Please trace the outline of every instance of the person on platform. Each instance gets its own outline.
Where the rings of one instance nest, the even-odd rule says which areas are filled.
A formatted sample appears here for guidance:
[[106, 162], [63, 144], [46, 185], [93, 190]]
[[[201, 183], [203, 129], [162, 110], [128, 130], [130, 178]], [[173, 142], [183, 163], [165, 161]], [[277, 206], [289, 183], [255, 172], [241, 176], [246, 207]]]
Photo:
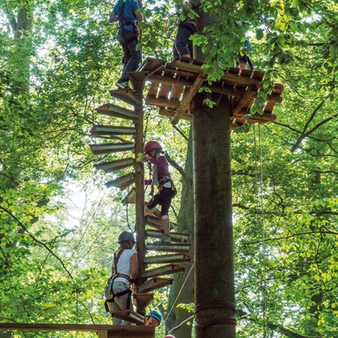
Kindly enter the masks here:
[[162, 320], [162, 316], [160, 312], [156, 310], [152, 309], [149, 313], [146, 314], [144, 321], [144, 325], [147, 326], [156, 327], [160, 325]]
[[191, 36], [196, 33], [198, 29], [197, 25], [196, 18], [190, 18], [190, 11], [197, 9], [189, 1], [185, 1], [183, 5], [183, 9], [182, 14], [185, 18], [183, 20], [179, 19], [179, 22], [176, 36], [173, 48], [173, 55], [174, 59], [182, 58], [187, 59], [193, 59], [193, 43], [190, 39]]
[[253, 70], [253, 65], [248, 55], [246, 54], [252, 50], [252, 46], [249, 39], [250, 38], [246, 38], [245, 42], [242, 43], [242, 51], [240, 51], [239, 55], [239, 59], [237, 64], [239, 68], [239, 69], [243, 70], [245, 69], [249, 69]]
[[[134, 282], [138, 276], [138, 256], [136, 250], [134, 249], [135, 241], [133, 233], [128, 231], [123, 231], [119, 236], [118, 240], [119, 246], [118, 250], [114, 254], [114, 261], [112, 267], [112, 275], [107, 284], [105, 292], [106, 294], [106, 300], [105, 304], [106, 310], [113, 314], [113, 313], [125, 310], [130, 310], [132, 307], [131, 297], [132, 293], [131, 286], [135, 286]], [[113, 325], [129, 325], [131, 324], [113, 316]]]
[[141, 50], [138, 48], [140, 31], [138, 24], [143, 21], [143, 17], [140, 11], [142, 4], [141, 0], [118, 0], [114, 7], [114, 8], [109, 17], [109, 22], [119, 22], [118, 36], [118, 40], [122, 47], [124, 56], [123, 57], [123, 63], [124, 65], [121, 77], [117, 82], [116, 86], [122, 89], [128, 89], [129, 79], [129, 73], [134, 71], [138, 68], [142, 61], [142, 57]]
[[[175, 195], [177, 193], [169, 172], [169, 167], [166, 157], [161, 153], [163, 152], [161, 144], [157, 141], [148, 141], [144, 148], [145, 160], [150, 165], [152, 173], [152, 179], [145, 180], [145, 185], [157, 185], [158, 189], [158, 192], [148, 204], [147, 202], [147, 207], [157, 218], [161, 220], [163, 234], [161, 238], [161, 242], [169, 243], [171, 242], [170, 233], [169, 209], [171, 204], [172, 199]], [[161, 204], [161, 212], [156, 207]]]

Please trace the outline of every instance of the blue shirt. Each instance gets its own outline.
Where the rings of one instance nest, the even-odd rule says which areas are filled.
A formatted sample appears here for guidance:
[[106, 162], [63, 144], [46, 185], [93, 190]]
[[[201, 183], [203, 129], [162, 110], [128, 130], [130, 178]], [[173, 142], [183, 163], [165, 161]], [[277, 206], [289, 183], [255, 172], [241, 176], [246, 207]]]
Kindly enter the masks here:
[[[137, 0], [119, 0], [115, 6], [114, 7], [113, 12], [117, 17], [119, 20], [123, 20], [122, 19], [120, 15], [120, 10], [122, 9], [123, 3], [124, 2], [125, 2], [124, 15], [124, 19], [125, 21], [136, 22], [137, 20], [135, 12], [140, 9], [140, 6]], [[123, 25], [123, 28], [130, 31], [133, 31], [134, 27], [133, 25]]]

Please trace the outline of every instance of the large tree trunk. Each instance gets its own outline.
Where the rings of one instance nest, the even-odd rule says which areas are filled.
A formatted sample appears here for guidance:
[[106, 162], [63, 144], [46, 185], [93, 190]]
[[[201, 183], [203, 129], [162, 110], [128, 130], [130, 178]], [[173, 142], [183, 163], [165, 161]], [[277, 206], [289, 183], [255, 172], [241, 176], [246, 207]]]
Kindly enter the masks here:
[[196, 293], [195, 297], [196, 313], [196, 337], [200, 338], [215, 337], [225, 337], [230, 338], [235, 337], [234, 303], [235, 303], [233, 262], [232, 196], [231, 185], [230, 127], [230, 118], [231, 104], [228, 97], [224, 97], [220, 104], [215, 109], [206, 109], [201, 102], [196, 107], [194, 111], [193, 132], [194, 158], [194, 186], [195, 208], [195, 235]]
[[[182, 324], [184, 325], [178, 326], [193, 314], [182, 308], [175, 308], [179, 304], [190, 304], [194, 302], [194, 273], [191, 269], [193, 263], [191, 262], [187, 267], [184, 273], [181, 273], [174, 276], [174, 281], [170, 291], [169, 304], [168, 308], [172, 310], [167, 322], [167, 327], [170, 329], [177, 327], [179, 327], [172, 332], [178, 338], [187, 338], [191, 337], [192, 329], [192, 325]], [[192, 133], [190, 129], [185, 167], [184, 169], [185, 175], [182, 182], [181, 205], [177, 219], [179, 226], [178, 231], [191, 233], [191, 240], [194, 244], [194, 225], [193, 190], [193, 167], [192, 144]], [[191, 256], [192, 256], [193, 249], [192, 247]]]

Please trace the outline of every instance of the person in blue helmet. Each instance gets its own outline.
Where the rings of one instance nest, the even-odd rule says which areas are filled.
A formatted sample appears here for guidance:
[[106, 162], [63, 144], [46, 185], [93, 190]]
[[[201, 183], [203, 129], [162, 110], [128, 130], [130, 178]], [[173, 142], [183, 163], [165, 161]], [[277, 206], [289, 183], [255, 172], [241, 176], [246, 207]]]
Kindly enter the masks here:
[[142, 62], [142, 56], [141, 51], [138, 47], [140, 30], [139, 29], [138, 23], [143, 22], [143, 17], [140, 11], [142, 6], [141, 0], [118, 0], [114, 7], [114, 8], [109, 17], [109, 22], [119, 22], [118, 40], [122, 47], [124, 56], [123, 61], [124, 66], [121, 77], [116, 84], [117, 88], [128, 89], [129, 77], [129, 73], [135, 71]]
[[244, 69], [249, 69], [253, 70], [253, 65], [249, 57], [246, 53], [250, 52], [252, 50], [252, 46], [248, 37], [247, 36], [245, 42], [242, 43], [242, 51], [240, 51], [237, 66], [238, 64], [239, 69], [243, 70]]
[[162, 320], [162, 316], [160, 312], [154, 309], [153, 309], [148, 313], [147, 313], [144, 320], [144, 324], [145, 326], [149, 326], [156, 327], [160, 325]]

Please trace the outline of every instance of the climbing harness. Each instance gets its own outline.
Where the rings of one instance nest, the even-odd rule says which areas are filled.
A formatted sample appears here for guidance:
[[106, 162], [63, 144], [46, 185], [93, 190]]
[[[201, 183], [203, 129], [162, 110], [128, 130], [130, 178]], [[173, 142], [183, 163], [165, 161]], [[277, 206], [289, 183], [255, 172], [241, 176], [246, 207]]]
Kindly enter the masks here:
[[108, 280], [105, 289], [105, 297], [106, 299], [104, 304], [105, 306], [106, 312], [110, 312], [109, 310], [108, 303], [113, 303], [115, 298], [118, 297], [128, 294], [127, 303], [126, 305], [128, 309], [129, 308], [131, 303], [131, 298], [132, 290], [128, 287], [126, 290], [116, 293], [113, 292], [113, 285], [116, 278], [119, 277], [125, 278], [130, 283], [134, 282], [133, 281], [130, 277], [130, 276], [120, 273], [117, 272], [117, 267], [118, 261], [122, 254], [124, 250], [123, 250], [117, 258], [116, 252], [114, 255], [114, 269], [115, 273], [113, 273], [111, 277]]

